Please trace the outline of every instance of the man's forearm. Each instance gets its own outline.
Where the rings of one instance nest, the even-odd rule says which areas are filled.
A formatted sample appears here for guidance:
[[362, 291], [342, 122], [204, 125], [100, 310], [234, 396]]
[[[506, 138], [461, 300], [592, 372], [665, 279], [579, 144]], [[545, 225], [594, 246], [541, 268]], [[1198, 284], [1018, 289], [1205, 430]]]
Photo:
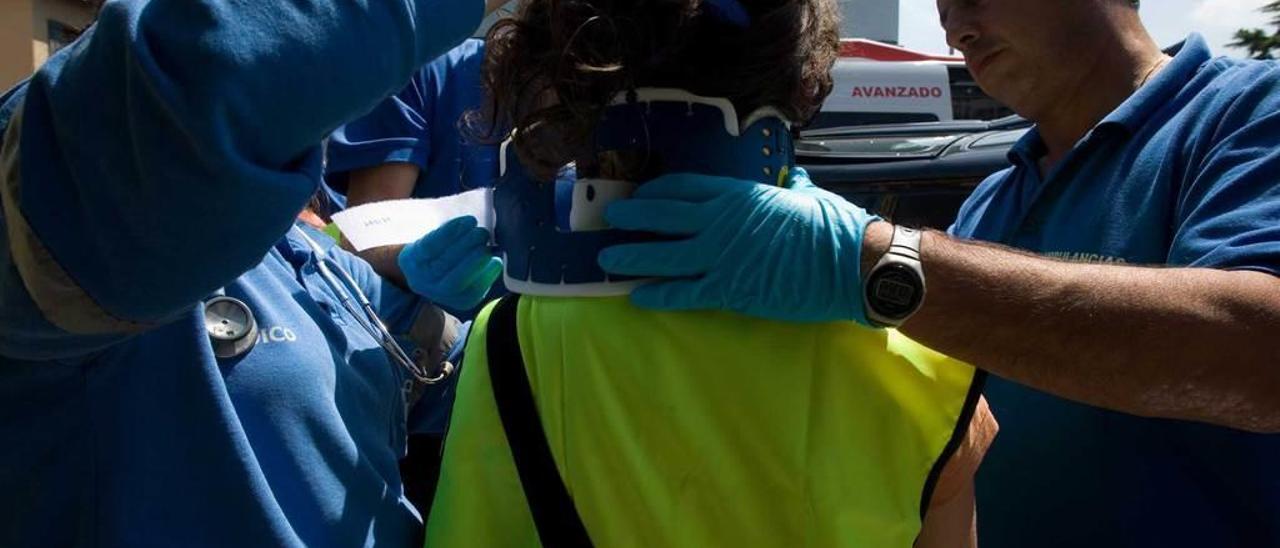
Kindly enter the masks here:
[[[904, 331], [925, 344], [1001, 376], [1065, 398], [1133, 414], [1202, 421], [1255, 431], [1280, 431], [1280, 338], [1280, 278], [1257, 272], [1180, 268], [1151, 268], [1065, 263], [989, 245], [957, 241], [939, 233], [928, 233], [921, 247], [929, 292], [923, 307], [904, 327]], [[868, 261], [888, 245], [888, 224], [878, 222], [868, 233]]]

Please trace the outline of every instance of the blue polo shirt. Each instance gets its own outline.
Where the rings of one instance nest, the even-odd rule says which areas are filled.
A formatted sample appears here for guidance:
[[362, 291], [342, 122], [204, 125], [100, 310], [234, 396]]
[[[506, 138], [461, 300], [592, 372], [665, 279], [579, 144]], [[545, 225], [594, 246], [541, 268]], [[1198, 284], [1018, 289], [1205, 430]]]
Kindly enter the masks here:
[[[342, 122], [370, 109], [424, 63], [468, 36], [482, 18], [481, 0], [408, 0], [401, 2], [302, 0], [283, 2], [119, 0], [105, 3], [100, 20], [77, 41], [52, 57], [32, 79], [0, 98], [0, 547], [287, 547], [420, 546], [421, 519], [405, 497], [397, 460], [405, 454], [405, 373], [345, 309], [317, 271], [316, 256], [290, 227], [321, 181], [321, 140]], [[217, 359], [203, 319], [203, 302], [218, 290], [247, 303], [257, 319], [260, 338], [252, 350], [238, 358]], [[363, 260], [333, 249], [334, 260], [350, 273], [394, 332], [404, 332], [417, 316], [421, 301], [384, 281]]]
[[[962, 208], [952, 233], [960, 237], [993, 241], [1071, 261], [1245, 269], [1280, 275], [1280, 66], [1274, 63], [1212, 58], [1203, 38], [1194, 34], [1178, 47], [1173, 62], [1095, 127], [1043, 178], [1036, 162], [1047, 150], [1034, 128], [1009, 153], [1014, 166], [985, 180]], [[986, 547], [1137, 547], [1280, 546], [1280, 436], [1260, 435], [1189, 422], [1141, 418], [1073, 403], [993, 377], [985, 392], [1002, 428], [977, 477], [980, 544]]]
[[383, 101], [368, 114], [338, 129], [330, 138], [327, 154], [326, 182], [337, 194], [335, 206], [344, 207], [348, 176], [351, 171], [393, 163], [412, 163], [421, 170], [412, 194], [413, 198], [431, 198], [448, 196], [471, 189], [491, 186], [498, 175], [497, 146], [470, 142], [458, 130], [463, 115], [483, 106], [484, 91], [481, 82], [481, 70], [484, 58], [484, 41], [469, 39], [420, 69], [400, 92]]

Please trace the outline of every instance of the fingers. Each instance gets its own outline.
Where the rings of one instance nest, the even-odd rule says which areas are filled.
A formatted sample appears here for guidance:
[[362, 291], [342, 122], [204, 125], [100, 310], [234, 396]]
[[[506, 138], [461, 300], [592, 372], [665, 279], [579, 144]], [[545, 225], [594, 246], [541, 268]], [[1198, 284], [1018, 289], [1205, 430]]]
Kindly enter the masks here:
[[452, 267], [439, 278], [434, 284], [441, 289], [440, 293], [457, 294], [462, 292], [482, 278], [485, 274], [491, 262], [496, 259], [485, 249], [475, 249], [471, 254], [456, 262], [452, 263]]
[[500, 258], [491, 256], [485, 266], [482, 270], [477, 283], [482, 287], [485, 294], [502, 275], [504, 270], [504, 261]]
[[717, 251], [701, 249], [696, 240], [658, 242], [620, 245], [607, 248], [598, 255], [598, 263], [603, 269], [612, 274], [633, 276], [656, 277], [685, 277], [698, 275], [706, 272], [718, 255]]
[[502, 262], [490, 253], [487, 244], [490, 238], [488, 230], [480, 227], [474, 217], [466, 216], [451, 220], [405, 248], [398, 259], [398, 263], [410, 287], [427, 298], [449, 307], [463, 310], [471, 308], [481, 300], [502, 271]]
[[673, 235], [694, 234], [703, 230], [714, 216], [706, 214], [702, 205], [670, 200], [638, 199], [628, 199], [613, 203], [606, 209], [605, 219], [611, 227], [625, 230], [642, 231]]
[[491, 235], [487, 229], [474, 227], [450, 242], [443, 252], [434, 257], [430, 258], [433, 263], [441, 266], [433, 269], [437, 271], [450, 268], [454, 265], [463, 262], [468, 258], [472, 257], [478, 252], [488, 254], [488, 243]]
[[489, 240], [489, 233], [487, 229], [478, 227], [476, 219], [470, 216], [464, 216], [452, 220], [413, 243], [408, 245], [398, 258], [399, 266], [406, 275], [429, 276], [436, 277], [444, 274], [439, 270], [450, 268], [465, 257], [480, 249], [485, 249]]
[[460, 290], [445, 295], [434, 300], [438, 303], [457, 310], [468, 310], [474, 308], [483, 300], [502, 273], [503, 269], [503, 263], [501, 259], [494, 257], [489, 257], [478, 269], [474, 270], [470, 278], [471, 282]]
[[502, 274], [503, 270], [503, 263], [501, 259], [491, 256], [489, 261], [473, 283], [462, 295], [463, 304], [462, 309], [470, 309], [480, 304]]
[[474, 216], [465, 216], [452, 219], [424, 236], [412, 244], [416, 248], [416, 253], [420, 256], [434, 257], [439, 255], [445, 251], [451, 243], [471, 230], [477, 228], [478, 222]]

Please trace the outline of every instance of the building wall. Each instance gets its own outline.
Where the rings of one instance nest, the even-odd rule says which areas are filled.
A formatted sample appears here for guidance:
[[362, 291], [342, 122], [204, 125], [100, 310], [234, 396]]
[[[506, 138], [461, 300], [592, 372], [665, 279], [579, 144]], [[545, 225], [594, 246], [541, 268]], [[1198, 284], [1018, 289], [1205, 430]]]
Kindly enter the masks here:
[[897, 45], [899, 37], [899, 0], [838, 0], [843, 18], [841, 37], [850, 38], [865, 38]]
[[33, 14], [32, 0], [0, 0], [0, 89], [7, 89], [31, 73], [33, 68], [32, 61], [32, 46], [34, 39], [32, 26]]
[[49, 29], [51, 20], [71, 31], [82, 29], [92, 21], [95, 11], [90, 3], [80, 0], [0, 0], [0, 91], [6, 90], [35, 71], [50, 56]]

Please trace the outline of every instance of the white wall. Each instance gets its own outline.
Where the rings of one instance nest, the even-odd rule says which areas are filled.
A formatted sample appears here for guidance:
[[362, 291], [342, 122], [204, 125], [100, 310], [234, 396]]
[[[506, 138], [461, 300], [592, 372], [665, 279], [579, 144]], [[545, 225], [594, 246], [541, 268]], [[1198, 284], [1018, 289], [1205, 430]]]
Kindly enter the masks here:
[[33, 69], [33, 48], [34, 38], [32, 29], [33, 9], [30, 0], [0, 0], [3, 4], [0, 14], [0, 93], [7, 89], [29, 75]]

